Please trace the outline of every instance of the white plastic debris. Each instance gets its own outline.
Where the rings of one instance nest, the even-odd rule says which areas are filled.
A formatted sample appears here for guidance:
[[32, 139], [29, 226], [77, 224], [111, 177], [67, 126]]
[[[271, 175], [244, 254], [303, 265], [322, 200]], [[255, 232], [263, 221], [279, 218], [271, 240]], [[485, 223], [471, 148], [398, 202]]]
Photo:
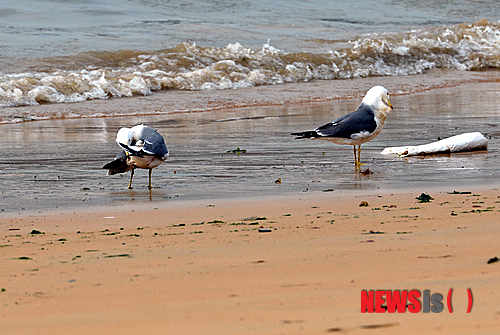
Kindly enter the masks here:
[[488, 140], [479, 132], [471, 132], [458, 135], [424, 145], [414, 146], [392, 147], [385, 148], [380, 154], [395, 154], [403, 156], [423, 155], [427, 154], [448, 153], [483, 149], [487, 149]]

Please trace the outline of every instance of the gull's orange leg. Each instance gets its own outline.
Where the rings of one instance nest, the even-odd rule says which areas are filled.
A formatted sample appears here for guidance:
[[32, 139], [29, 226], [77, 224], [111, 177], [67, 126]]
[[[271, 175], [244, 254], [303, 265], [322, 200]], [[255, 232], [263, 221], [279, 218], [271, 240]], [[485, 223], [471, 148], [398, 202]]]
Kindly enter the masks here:
[[[360, 160], [361, 150], [361, 143], [358, 147], [357, 151], [357, 161], [355, 158], [355, 164], [357, 168], [358, 168], [365, 164], [363, 162], [362, 164]], [[354, 154], [356, 158], [356, 148], [354, 145]]]
[[129, 182], [128, 189], [132, 189], [132, 181], [134, 174], [135, 169], [132, 168], [131, 173], [131, 177]]

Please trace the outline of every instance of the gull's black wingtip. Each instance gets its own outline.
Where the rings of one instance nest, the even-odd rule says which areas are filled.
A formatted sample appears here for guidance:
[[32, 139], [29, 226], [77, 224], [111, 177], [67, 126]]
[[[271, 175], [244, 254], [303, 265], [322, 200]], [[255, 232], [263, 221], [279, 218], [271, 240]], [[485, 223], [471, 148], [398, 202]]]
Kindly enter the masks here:
[[123, 151], [116, 156], [114, 160], [106, 164], [101, 168], [109, 170], [107, 175], [111, 175], [128, 172], [130, 168], [127, 164], [127, 157], [126, 153]]
[[292, 136], [298, 136], [294, 139], [302, 139], [311, 138], [315, 138], [319, 137], [318, 133], [315, 131], [305, 131], [303, 132], [291, 133]]

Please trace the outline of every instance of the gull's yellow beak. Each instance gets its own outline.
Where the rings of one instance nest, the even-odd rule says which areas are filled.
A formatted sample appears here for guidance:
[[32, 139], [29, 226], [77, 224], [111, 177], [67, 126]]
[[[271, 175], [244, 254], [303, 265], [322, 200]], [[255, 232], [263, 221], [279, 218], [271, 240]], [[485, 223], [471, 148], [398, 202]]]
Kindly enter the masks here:
[[392, 110], [394, 109], [391, 103], [390, 102], [389, 98], [388, 96], [386, 100], [382, 100], [384, 103], [385, 104]]

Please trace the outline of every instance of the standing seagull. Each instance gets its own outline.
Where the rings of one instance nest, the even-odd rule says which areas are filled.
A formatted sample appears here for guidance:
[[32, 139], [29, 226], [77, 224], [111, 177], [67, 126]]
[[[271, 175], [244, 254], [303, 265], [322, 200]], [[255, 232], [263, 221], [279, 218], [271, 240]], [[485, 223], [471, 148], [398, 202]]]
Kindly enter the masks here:
[[168, 150], [165, 144], [164, 138], [155, 129], [142, 125], [138, 125], [131, 128], [122, 128], [118, 131], [116, 141], [120, 147], [125, 149], [117, 155], [114, 160], [103, 166], [103, 169], [109, 169], [107, 175], [113, 175], [119, 173], [123, 173], [131, 171], [131, 176], [128, 188], [132, 189], [132, 182], [135, 168], [149, 169], [149, 184], [148, 188], [152, 189], [151, 182], [152, 169], [162, 164], [168, 158], [169, 154]]
[[[361, 144], [369, 141], [376, 137], [382, 129], [388, 113], [393, 109], [389, 99], [389, 93], [383, 86], [373, 86], [367, 93], [356, 111], [345, 115], [332, 122], [326, 124], [319, 127], [314, 130], [295, 133], [291, 133], [298, 139], [310, 138], [315, 139], [324, 139], [340, 145], [353, 145], [353, 149], [356, 169], [364, 164], [360, 163]], [[358, 147], [356, 156], [356, 146]]]

